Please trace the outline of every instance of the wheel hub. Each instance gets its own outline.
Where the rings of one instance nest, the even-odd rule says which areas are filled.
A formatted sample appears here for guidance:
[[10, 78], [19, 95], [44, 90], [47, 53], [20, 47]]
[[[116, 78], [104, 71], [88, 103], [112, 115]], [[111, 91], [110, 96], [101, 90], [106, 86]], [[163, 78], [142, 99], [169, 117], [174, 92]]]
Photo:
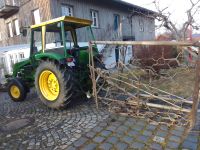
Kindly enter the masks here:
[[16, 98], [16, 99], [20, 97], [20, 90], [16, 85], [12, 85], [14, 86], [11, 86], [10, 91], [11, 95], [15, 98]]
[[58, 85], [59, 87], [58, 80], [56, 78], [54, 74], [50, 74], [48, 80], [48, 86], [51, 92], [55, 94], [59, 91], [57, 91], [58, 89]]
[[52, 72], [48, 70], [44, 70], [41, 74], [39, 78], [39, 84], [40, 90], [43, 95], [47, 100], [52, 101], [56, 100], [59, 94], [59, 83], [55, 74]]

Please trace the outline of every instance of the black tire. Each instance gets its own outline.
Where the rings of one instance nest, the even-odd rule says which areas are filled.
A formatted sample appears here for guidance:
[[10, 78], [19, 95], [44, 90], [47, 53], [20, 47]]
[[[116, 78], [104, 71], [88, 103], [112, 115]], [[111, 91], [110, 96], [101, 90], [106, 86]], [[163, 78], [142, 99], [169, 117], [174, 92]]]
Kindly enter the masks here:
[[[35, 78], [35, 85], [37, 93], [41, 101], [46, 105], [51, 108], [55, 109], [59, 109], [65, 107], [71, 100], [71, 98], [73, 93], [72, 86], [73, 88], [72, 77], [70, 71], [71, 70], [61, 70], [59, 66], [54, 63], [50, 61], [43, 61], [38, 67], [36, 71]], [[56, 76], [58, 84], [59, 84], [59, 90], [56, 98], [54, 99], [56, 100], [51, 101], [43, 94], [40, 88], [40, 76], [44, 71], [49, 71], [53, 73]]]
[[27, 95], [27, 90], [25, 89], [27, 89], [24, 82], [20, 79], [19, 78], [15, 78], [11, 80], [10, 79], [8, 86], [8, 93], [11, 99], [16, 102], [24, 101], [25, 100]]

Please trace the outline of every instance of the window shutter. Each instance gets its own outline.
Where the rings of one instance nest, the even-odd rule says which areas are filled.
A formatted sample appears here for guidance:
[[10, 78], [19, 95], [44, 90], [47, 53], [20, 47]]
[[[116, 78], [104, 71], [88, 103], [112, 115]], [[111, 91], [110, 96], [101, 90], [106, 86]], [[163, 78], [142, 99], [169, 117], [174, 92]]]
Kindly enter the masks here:
[[20, 35], [19, 22], [19, 20], [17, 18], [14, 22], [15, 27], [15, 31], [16, 35]]
[[9, 24], [8, 22], [8, 27], [9, 37], [13, 37], [13, 31], [11, 21]]
[[40, 17], [40, 13], [38, 8], [37, 10], [33, 11], [34, 19], [34, 23], [37, 24], [41, 23]]

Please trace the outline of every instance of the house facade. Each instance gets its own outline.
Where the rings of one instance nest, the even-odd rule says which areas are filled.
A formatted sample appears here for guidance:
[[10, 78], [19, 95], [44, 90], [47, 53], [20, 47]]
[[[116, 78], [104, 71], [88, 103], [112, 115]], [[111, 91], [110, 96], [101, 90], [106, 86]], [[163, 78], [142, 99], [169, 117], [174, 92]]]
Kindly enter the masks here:
[[[118, 0], [100, 0], [102, 1], [94, 0], [0, 0], [0, 47], [18, 44], [25, 44], [29, 43], [30, 38], [28, 33], [27, 37], [23, 37], [20, 32], [20, 27], [25, 27], [55, 18], [66, 15], [67, 16], [73, 16], [75, 17], [89, 19], [93, 21], [92, 27], [94, 35], [96, 40], [154, 40], [155, 36], [155, 22], [152, 16], [155, 12]], [[89, 40], [88, 34], [86, 30], [81, 30], [77, 32], [78, 36], [78, 41], [85, 42]]]

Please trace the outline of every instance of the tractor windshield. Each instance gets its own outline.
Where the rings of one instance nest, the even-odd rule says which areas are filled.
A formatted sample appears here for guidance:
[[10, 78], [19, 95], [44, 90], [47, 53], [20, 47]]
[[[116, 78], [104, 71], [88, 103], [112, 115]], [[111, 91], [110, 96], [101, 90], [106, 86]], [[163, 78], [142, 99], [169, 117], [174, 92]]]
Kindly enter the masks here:
[[[90, 26], [82, 27], [77, 26], [73, 24], [70, 24], [66, 22], [64, 24], [64, 36], [63, 38], [62, 33], [61, 25], [60, 23], [48, 25], [46, 27], [46, 50], [54, 48], [64, 47], [63, 43], [64, 44], [65, 43], [67, 49], [70, 49], [74, 47], [79, 47], [86, 46], [88, 45], [88, 41], [94, 40], [92, 32]], [[65, 41], [63, 39], [64, 37]]]

